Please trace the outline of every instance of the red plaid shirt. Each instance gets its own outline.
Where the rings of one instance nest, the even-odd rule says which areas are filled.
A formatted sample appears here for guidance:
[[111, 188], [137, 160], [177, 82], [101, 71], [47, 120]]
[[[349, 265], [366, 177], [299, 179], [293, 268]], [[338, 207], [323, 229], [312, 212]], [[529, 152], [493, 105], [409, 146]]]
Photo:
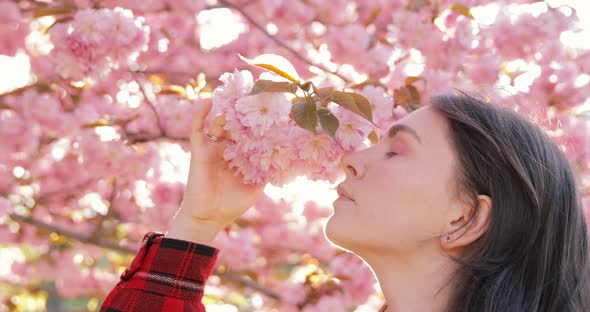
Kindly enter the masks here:
[[164, 238], [162, 233], [149, 232], [145, 235], [138, 253], [128, 268], [122, 273], [120, 282], [111, 291], [102, 304], [100, 311], [108, 312], [127, 311], [205, 311], [205, 306], [201, 303], [205, 283], [213, 269], [219, 250], [210, 246], [169, 238]]

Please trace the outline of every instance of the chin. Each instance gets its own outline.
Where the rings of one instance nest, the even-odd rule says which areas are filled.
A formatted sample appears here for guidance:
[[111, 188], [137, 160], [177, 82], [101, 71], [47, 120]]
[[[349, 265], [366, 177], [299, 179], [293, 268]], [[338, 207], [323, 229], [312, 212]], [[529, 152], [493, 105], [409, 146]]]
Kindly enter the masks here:
[[[324, 227], [324, 236], [332, 245], [339, 249], [361, 256], [364, 252], [370, 246], [370, 242], [365, 235], [359, 235], [359, 233], [366, 233], [366, 231], [359, 229], [357, 224], [350, 224], [350, 222], [343, 222], [337, 214], [329, 217]], [[357, 225], [357, 227], [353, 226]]]
[[350, 235], [350, 231], [346, 231], [346, 227], [343, 228], [341, 224], [338, 223], [337, 217], [333, 215], [328, 218], [328, 219], [324, 227], [324, 235], [329, 242], [333, 245], [339, 248], [349, 250], [345, 247], [347, 246], [346, 242], [350, 240], [345, 236]]

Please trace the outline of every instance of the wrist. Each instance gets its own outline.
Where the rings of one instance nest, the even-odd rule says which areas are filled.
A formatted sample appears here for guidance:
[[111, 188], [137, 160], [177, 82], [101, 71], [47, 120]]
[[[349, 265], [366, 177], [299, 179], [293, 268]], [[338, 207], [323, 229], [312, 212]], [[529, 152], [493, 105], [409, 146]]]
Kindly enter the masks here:
[[216, 222], [205, 220], [200, 220], [188, 217], [184, 217], [180, 215], [177, 215], [172, 222], [169, 229], [165, 236], [168, 238], [178, 239], [192, 242], [212, 246], [213, 241], [216, 236], [224, 227], [224, 226]]

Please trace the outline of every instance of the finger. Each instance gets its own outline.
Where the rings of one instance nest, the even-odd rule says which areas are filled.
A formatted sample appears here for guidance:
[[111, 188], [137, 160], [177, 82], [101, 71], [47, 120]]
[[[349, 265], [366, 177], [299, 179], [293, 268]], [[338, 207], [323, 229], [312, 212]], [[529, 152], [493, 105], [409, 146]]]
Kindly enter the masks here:
[[218, 114], [220, 115], [215, 116], [209, 128], [206, 132], [207, 133], [214, 136], [224, 138], [225, 140], [225, 133], [226, 135], [224, 128], [223, 128], [226, 122], [225, 116], [222, 114]]
[[224, 115], [219, 117], [218, 125], [217, 126], [222, 130], [217, 130], [221, 133], [220, 134], [219, 136], [223, 138], [225, 140], [233, 143], [237, 143], [236, 142], [231, 134], [225, 127], [227, 121]]
[[198, 133], [202, 132], [205, 122], [206, 117], [209, 113], [211, 109], [212, 105], [212, 101], [205, 101], [201, 103], [200, 103], [195, 111], [192, 127], [192, 133]]

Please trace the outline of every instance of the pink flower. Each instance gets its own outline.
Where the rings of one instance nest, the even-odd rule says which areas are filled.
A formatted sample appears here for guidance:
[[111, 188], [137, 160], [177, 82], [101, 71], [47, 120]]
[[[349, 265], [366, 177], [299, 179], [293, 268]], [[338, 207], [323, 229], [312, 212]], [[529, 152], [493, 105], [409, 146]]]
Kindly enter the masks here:
[[[0, 136], [3, 140], [0, 140], [0, 163], [7, 163], [11, 161], [15, 161], [14, 164], [23, 163], [30, 157], [22, 157], [25, 155], [33, 155], [37, 149], [39, 144], [39, 138], [40, 134], [38, 129], [34, 129], [28, 125], [25, 119], [15, 112], [10, 110], [0, 110]], [[20, 154], [17, 160], [14, 156]]]
[[[147, 43], [147, 39], [149, 34], [149, 28], [143, 26], [143, 19], [134, 17], [133, 13], [129, 10], [118, 8], [111, 11], [103, 11], [107, 21], [103, 21], [107, 24], [106, 30], [109, 34], [109, 40], [114, 40], [115, 52], [121, 51], [119, 58], [115, 58], [115, 60], [120, 62], [135, 52], [143, 49], [143, 45]], [[122, 51], [125, 49], [131, 51]]]
[[33, 90], [29, 90], [25, 92], [21, 100], [22, 104], [23, 115], [28, 119], [39, 126], [44, 134], [57, 137], [65, 134], [73, 130], [71, 118], [70, 114], [64, 111], [60, 102], [57, 98], [48, 94], [39, 94]]
[[198, 12], [206, 8], [206, 1], [182, 0], [164, 0], [160, 2], [164, 3], [177, 14], [182, 14], [193, 15]]
[[51, 53], [54, 57], [53, 61], [56, 65], [56, 69], [62, 77], [75, 80], [95, 80], [103, 77], [113, 69], [128, 61], [135, 59], [140, 51], [146, 47], [149, 34], [149, 28], [143, 26], [140, 19], [135, 19], [131, 11], [118, 8], [113, 9], [81, 10], [76, 13], [71, 24], [57, 24], [49, 30], [54, 47]]
[[259, 146], [259, 150], [256, 154], [252, 154], [249, 160], [254, 163], [258, 163], [263, 170], [269, 170], [270, 168], [282, 171], [290, 170], [290, 162], [294, 160], [295, 148], [291, 145], [285, 142], [277, 142], [273, 144], [265, 142], [264, 145]]
[[161, 182], [154, 185], [151, 196], [155, 207], [159, 210], [176, 210], [180, 206], [184, 190], [184, 186], [179, 183], [173, 184]]
[[11, 189], [15, 182], [14, 178], [11, 171], [9, 171], [9, 167], [5, 164], [3, 164], [0, 160], [0, 193], [8, 193], [12, 190]]
[[19, 21], [21, 17], [20, 10], [17, 4], [11, 1], [0, 1], [0, 24], [13, 23], [15, 23]]
[[368, 134], [373, 130], [369, 122], [369, 121], [350, 111], [344, 108], [340, 108], [335, 114], [339, 121], [340, 125], [336, 132], [336, 138], [345, 151], [354, 151], [364, 147], [363, 141], [367, 138]]
[[215, 89], [212, 100], [213, 102], [211, 110], [206, 121], [206, 129], [214, 118], [221, 113], [224, 114], [228, 123], [225, 128], [234, 135], [239, 135], [245, 130], [243, 124], [240, 122], [239, 117], [235, 109], [235, 105], [238, 100], [250, 93], [253, 86], [253, 78], [251, 72], [244, 70], [240, 71], [234, 70], [234, 73], [225, 73], [221, 75], [219, 79], [223, 84]]
[[0, 216], [5, 216], [10, 213], [12, 212], [12, 205], [10, 201], [6, 198], [2, 197], [0, 197]]
[[392, 42], [396, 42], [405, 48], [415, 48], [423, 51], [435, 49], [438, 47], [434, 42], [440, 42], [441, 34], [433, 25], [430, 14], [425, 14], [421, 12], [413, 12], [404, 10], [400, 10], [393, 13], [392, 19], [396, 22], [389, 25], [387, 37]]
[[21, 22], [21, 15], [20, 10], [16, 2], [12, 1], [0, 1], [0, 39], [0, 55], [4, 54], [9, 55], [14, 55], [20, 47], [24, 49], [25, 42], [25, 38], [28, 33], [28, 29], [27, 25]]
[[371, 85], [367, 85], [361, 90], [360, 94], [364, 96], [371, 104], [373, 112], [373, 119], [376, 124], [380, 126], [386, 123], [391, 121], [392, 110], [394, 105], [393, 104], [393, 98], [381, 87]]
[[336, 257], [331, 261], [330, 266], [331, 272], [337, 277], [339, 276], [343, 278], [340, 282], [340, 286], [346, 290], [345, 293], [349, 294], [353, 305], [357, 305], [365, 302], [374, 291], [374, 285], [376, 281], [370, 268], [357, 256], [351, 253], [347, 253]]
[[271, 130], [271, 126], [288, 121], [291, 104], [283, 93], [262, 93], [251, 96], [245, 96], [239, 99], [235, 106], [235, 110], [241, 114], [240, 120], [243, 125], [249, 128], [256, 135], [260, 136], [267, 131]]
[[220, 247], [220, 252], [218, 258], [218, 264], [223, 264], [234, 270], [244, 270], [256, 267], [256, 259], [258, 251], [255, 245], [258, 238], [257, 233], [251, 229], [244, 229], [237, 232], [231, 232], [228, 234], [224, 232], [221, 233], [216, 236], [214, 244]]
[[327, 134], [321, 134], [323, 135], [311, 136], [305, 140], [299, 152], [299, 156], [304, 160], [311, 160], [317, 163], [322, 163], [333, 159], [337, 157], [338, 151], [332, 139]]
[[325, 24], [330, 25], [340, 25], [351, 22], [354, 18], [354, 15], [352, 11], [347, 9], [351, 1], [345, 0], [311, 0], [308, 5], [313, 8], [316, 14], [318, 20]]
[[166, 134], [173, 137], [188, 137], [191, 130], [194, 113], [198, 105], [202, 105], [202, 101], [189, 102], [188, 100], [180, 99], [176, 96], [161, 96], [157, 98], [157, 104], [156, 108], [163, 128]]
[[378, 78], [386, 75], [395, 67], [392, 61], [393, 53], [393, 49], [390, 47], [380, 43], [376, 43], [371, 49], [366, 52], [366, 57], [364, 57], [365, 62], [356, 62], [355, 66], [360, 70], [366, 72], [370, 77]]
[[312, 304], [306, 304], [301, 311], [304, 312], [312, 312], [335, 311], [347, 311], [347, 307], [349, 306], [350, 302], [348, 298], [349, 294], [345, 293], [334, 293], [332, 294], [326, 294], [320, 297], [318, 301]]
[[484, 85], [493, 85], [498, 79], [501, 68], [502, 63], [502, 59], [498, 55], [492, 54], [476, 54], [472, 56], [472, 61], [465, 65], [465, 70], [468, 76], [475, 84]]
[[219, 79], [224, 84], [216, 89], [215, 88], [213, 100], [213, 108], [217, 108], [216, 112], [220, 112], [222, 108], [231, 104], [247, 94], [251, 91], [253, 84], [253, 78], [251, 72], [245, 70], [239, 71], [236, 70], [232, 73], [225, 73], [221, 75]]
[[288, 283], [281, 284], [278, 289], [279, 293], [283, 295], [281, 298], [281, 302], [283, 302], [295, 305], [303, 303], [308, 294], [308, 290], [306, 286], [300, 283], [286, 282]]
[[331, 210], [327, 207], [323, 207], [318, 204], [317, 202], [313, 201], [309, 201], [304, 204], [304, 208], [303, 215], [305, 216], [308, 223], [318, 220], [322, 220], [326, 218], [331, 214]]
[[358, 23], [354, 23], [341, 27], [333, 26], [329, 28], [328, 32], [326, 35], [327, 44], [333, 59], [338, 61], [349, 62], [354, 62], [356, 58], [361, 57], [366, 52], [370, 39], [366, 28]]
[[462, 16], [458, 20], [454, 28], [453, 37], [458, 43], [462, 49], [468, 49], [472, 48], [472, 45], [475, 38], [474, 33], [474, 22], [470, 19]]
[[308, 13], [313, 9], [304, 1], [288, 1], [264, 0], [256, 3], [257, 10], [252, 10], [255, 12], [260, 12], [261, 18], [266, 19], [272, 18], [274, 23], [276, 23], [279, 29], [288, 27], [294, 23], [305, 24], [311, 22], [314, 17]]
[[81, 10], [76, 13], [73, 20], [72, 25], [82, 42], [91, 45], [103, 43], [107, 38], [106, 37], [110, 35], [109, 30], [110, 19], [104, 19], [105, 16], [92, 9], [84, 9], [86, 10]]

